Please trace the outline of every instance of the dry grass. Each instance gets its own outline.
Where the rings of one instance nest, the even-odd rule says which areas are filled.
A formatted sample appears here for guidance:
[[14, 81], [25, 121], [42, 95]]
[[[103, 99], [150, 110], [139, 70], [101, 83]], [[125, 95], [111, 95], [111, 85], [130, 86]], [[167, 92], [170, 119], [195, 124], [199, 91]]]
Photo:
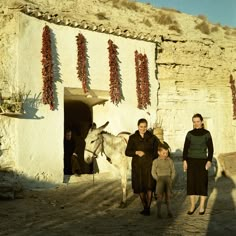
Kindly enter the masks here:
[[202, 20], [204, 21], [208, 21], [207, 17], [204, 15], [198, 15], [197, 17]]
[[133, 24], [136, 24], [136, 21], [132, 20], [134, 19], [128, 18], [128, 21]]
[[146, 26], [151, 27], [152, 27], [152, 25], [149, 19], [144, 18], [143, 22]]
[[202, 33], [209, 35], [210, 33], [210, 29], [209, 25], [206, 21], [202, 21], [202, 22], [195, 26], [195, 29], [199, 29]]
[[226, 26], [223, 26], [222, 28], [227, 31], [230, 30], [230, 27]]
[[172, 8], [161, 7], [160, 9], [167, 11], [175, 12], [178, 13], [182, 13], [182, 12], [176, 9]]
[[96, 14], [96, 15], [99, 20], [107, 20], [110, 18], [108, 17], [107, 17], [105, 12], [100, 12]]
[[182, 30], [181, 30], [179, 25], [177, 24], [173, 24], [169, 26], [169, 30], [175, 31], [180, 34], [182, 33]]
[[219, 26], [216, 25], [214, 26], [209, 30], [212, 32], [218, 32], [219, 30]]
[[170, 25], [176, 23], [176, 21], [174, 17], [170, 14], [166, 14], [162, 12], [160, 12], [160, 13], [153, 16], [156, 23], [163, 25]]
[[139, 9], [139, 7], [135, 1], [123, 0], [111, 0], [112, 2], [112, 6], [118, 9], [122, 8], [123, 7], [124, 7], [130, 10], [138, 11]]
[[232, 36], [236, 36], [236, 30], [235, 28], [231, 34]]

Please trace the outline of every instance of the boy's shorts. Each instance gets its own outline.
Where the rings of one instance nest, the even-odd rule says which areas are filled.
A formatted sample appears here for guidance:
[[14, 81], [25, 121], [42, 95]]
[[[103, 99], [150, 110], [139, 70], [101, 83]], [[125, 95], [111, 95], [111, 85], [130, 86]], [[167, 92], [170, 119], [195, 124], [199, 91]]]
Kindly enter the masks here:
[[160, 196], [164, 196], [162, 195], [166, 194], [167, 198], [170, 198], [172, 191], [172, 181], [170, 176], [158, 176], [158, 178], [156, 184], [156, 191], [157, 197]]

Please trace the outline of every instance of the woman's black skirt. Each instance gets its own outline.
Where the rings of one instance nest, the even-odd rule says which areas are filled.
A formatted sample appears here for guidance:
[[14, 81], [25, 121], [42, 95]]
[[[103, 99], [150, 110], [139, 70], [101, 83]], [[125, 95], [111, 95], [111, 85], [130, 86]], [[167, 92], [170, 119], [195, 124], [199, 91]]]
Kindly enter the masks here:
[[205, 159], [198, 159], [188, 158], [187, 162], [188, 166], [187, 171], [187, 195], [194, 195], [207, 196], [208, 194], [208, 172], [205, 168], [205, 167], [207, 160]]
[[151, 174], [152, 162], [152, 158], [147, 156], [143, 156], [145, 157], [133, 157], [132, 162], [132, 185], [133, 191], [134, 193], [138, 193], [150, 191], [154, 191], [155, 189], [155, 181], [152, 176]]

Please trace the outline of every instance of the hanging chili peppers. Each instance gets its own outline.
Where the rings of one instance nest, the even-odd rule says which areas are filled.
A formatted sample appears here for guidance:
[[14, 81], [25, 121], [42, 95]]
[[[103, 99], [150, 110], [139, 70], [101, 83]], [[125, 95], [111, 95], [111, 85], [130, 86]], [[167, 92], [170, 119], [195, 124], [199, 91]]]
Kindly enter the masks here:
[[88, 81], [87, 66], [86, 49], [86, 40], [84, 36], [80, 33], [76, 36], [77, 46], [77, 74], [79, 79], [82, 83], [82, 86], [84, 93], [88, 92]]
[[232, 97], [233, 111], [233, 120], [236, 120], [236, 92], [235, 79], [234, 81], [233, 76], [231, 73], [230, 78], [230, 80], [229, 80], [232, 93]]
[[144, 55], [143, 55], [136, 50], [135, 53], [135, 59], [136, 79], [136, 89], [138, 104], [138, 108], [141, 109], [146, 109], [148, 105], [151, 105], [150, 98], [150, 85], [148, 75], [148, 59], [145, 53]]
[[110, 71], [110, 97], [112, 102], [117, 105], [120, 103], [123, 97], [122, 95], [121, 82], [120, 73], [119, 73], [118, 54], [117, 49], [118, 49], [117, 45], [114, 44], [112, 40], [108, 40], [109, 61]]
[[54, 97], [53, 84], [54, 80], [53, 71], [53, 64], [52, 57], [51, 40], [50, 29], [47, 25], [43, 28], [42, 41], [42, 47], [41, 51], [42, 55], [42, 60], [41, 60], [43, 68], [42, 67], [43, 87], [43, 92], [42, 96], [43, 104], [49, 104], [50, 106], [50, 110], [54, 110]]

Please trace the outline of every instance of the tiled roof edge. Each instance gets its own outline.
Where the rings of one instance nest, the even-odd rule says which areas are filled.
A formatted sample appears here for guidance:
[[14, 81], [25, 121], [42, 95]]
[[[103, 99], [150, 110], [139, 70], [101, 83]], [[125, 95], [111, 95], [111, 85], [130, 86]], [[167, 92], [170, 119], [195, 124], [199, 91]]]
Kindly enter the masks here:
[[98, 24], [86, 22], [85, 20], [80, 21], [72, 20], [69, 18], [64, 17], [57, 15], [59, 14], [54, 14], [47, 12], [43, 12], [38, 9], [39, 8], [33, 8], [32, 6], [24, 5], [26, 6], [22, 7], [21, 12], [27, 15], [52, 23], [71, 27], [76, 28], [84, 29], [98, 32], [110, 34], [127, 38], [135, 39], [140, 40], [156, 43], [158, 43], [161, 41], [161, 37], [157, 35], [146, 34], [140, 33], [131, 32], [127, 29], [122, 29], [118, 27], [114, 29], [114, 28], [104, 26], [103, 24], [98, 25]]

